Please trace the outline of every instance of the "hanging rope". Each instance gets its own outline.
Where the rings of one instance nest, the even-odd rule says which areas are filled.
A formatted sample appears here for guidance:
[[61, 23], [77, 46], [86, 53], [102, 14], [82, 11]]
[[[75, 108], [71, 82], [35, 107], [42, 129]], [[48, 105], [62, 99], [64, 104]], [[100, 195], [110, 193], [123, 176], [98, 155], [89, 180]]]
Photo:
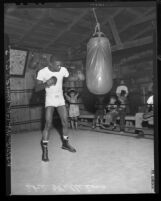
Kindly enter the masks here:
[[105, 35], [101, 32], [100, 27], [100, 23], [98, 21], [97, 14], [96, 16], [95, 8], [91, 9], [93, 10], [93, 12], [96, 22], [95, 30], [93, 36], [97, 35], [96, 34], [100, 36], [103, 35]]
[[96, 15], [95, 8], [93, 8], [93, 10], [94, 16], [96, 20], [96, 23], [99, 23]]

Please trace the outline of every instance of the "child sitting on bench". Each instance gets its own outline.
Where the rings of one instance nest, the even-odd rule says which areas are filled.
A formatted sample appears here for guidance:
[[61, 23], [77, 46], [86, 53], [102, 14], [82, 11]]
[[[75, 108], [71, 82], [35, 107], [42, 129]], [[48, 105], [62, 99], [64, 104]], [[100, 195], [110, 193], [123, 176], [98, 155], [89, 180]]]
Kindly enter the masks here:
[[112, 130], [116, 128], [116, 122], [118, 115], [118, 109], [117, 98], [115, 96], [111, 96], [110, 99], [109, 104], [105, 107], [104, 112], [104, 114], [102, 124], [104, 127], [108, 127], [112, 125]]

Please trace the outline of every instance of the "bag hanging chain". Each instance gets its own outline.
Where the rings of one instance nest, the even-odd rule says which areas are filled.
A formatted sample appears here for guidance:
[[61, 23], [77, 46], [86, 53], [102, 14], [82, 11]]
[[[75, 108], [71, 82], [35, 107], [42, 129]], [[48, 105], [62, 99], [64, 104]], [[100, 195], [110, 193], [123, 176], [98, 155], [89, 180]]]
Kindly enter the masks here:
[[105, 35], [101, 32], [100, 27], [100, 23], [98, 21], [97, 14], [96, 16], [95, 8], [93, 8], [93, 12], [96, 22], [95, 30], [93, 34], [94, 37], [97, 33], [100, 38], [101, 34]]

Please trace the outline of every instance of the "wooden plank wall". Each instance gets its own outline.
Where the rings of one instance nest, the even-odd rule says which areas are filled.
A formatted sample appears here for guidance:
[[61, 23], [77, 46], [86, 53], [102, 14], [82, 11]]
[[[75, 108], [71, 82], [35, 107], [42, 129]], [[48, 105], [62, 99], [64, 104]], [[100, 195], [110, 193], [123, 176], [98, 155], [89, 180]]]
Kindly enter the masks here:
[[[25, 76], [24, 78], [11, 77], [10, 80], [11, 104], [11, 118], [12, 132], [17, 132], [33, 130], [37, 129], [39, 130], [42, 126], [42, 116], [44, 111], [43, 106], [39, 105], [31, 105], [30, 100], [33, 93], [33, 89], [35, 84], [35, 73], [37, 69], [30, 68], [28, 61]], [[125, 64], [121, 66], [114, 66], [114, 73], [113, 77], [117, 81], [118, 78], [124, 78], [125, 80], [138, 74], [138, 71], [146, 72], [139, 76], [138, 76], [136, 80], [140, 87], [140, 90], [142, 94], [142, 103], [145, 103], [147, 97], [146, 97], [153, 72], [153, 64], [152, 60], [148, 61], [143, 61], [136, 62], [134, 66]], [[64, 84], [63, 88], [66, 92], [69, 88], [74, 87], [81, 95], [85, 87], [85, 81], [71, 81], [67, 80]], [[89, 114], [88, 108], [84, 104], [87, 99], [83, 99], [83, 95], [79, 100], [80, 114]], [[117, 83], [115, 83], [110, 93], [115, 93], [115, 88], [116, 90]], [[103, 108], [99, 104], [99, 100], [97, 100], [98, 104], [98, 108]], [[31, 54], [30, 52], [28, 60], [31, 59]], [[46, 55], [48, 59], [50, 55]], [[85, 66], [83, 66], [83, 67], [85, 71]], [[37, 58], [39, 58], [38, 56], [37, 54]], [[93, 102], [92, 98], [91, 99]]]
[[[26, 70], [24, 78], [13, 77], [13, 75], [10, 79], [10, 83], [11, 103], [11, 110], [10, 115], [11, 113], [10, 119], [11, 117], [12, 132], [18, 132], [31, 130], [40, 129], [41, 127], [41, 122], [43, 109], [42, 106], [33, 106], [30, 101], [34, 91], [35, 81], [35, 74], [37, 69], [31, 69], [29, 65], [29, 62], [31, 58], [31, 51], [28, 58]], [[38, 68], [41, 66], [37, 67]]]

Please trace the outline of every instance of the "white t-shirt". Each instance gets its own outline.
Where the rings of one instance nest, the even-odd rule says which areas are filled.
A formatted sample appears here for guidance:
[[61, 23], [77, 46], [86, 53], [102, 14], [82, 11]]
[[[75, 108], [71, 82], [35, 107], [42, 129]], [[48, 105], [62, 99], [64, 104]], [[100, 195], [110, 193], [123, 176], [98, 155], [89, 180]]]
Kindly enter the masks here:
[[126, 91], [126, 97], [128, 94], [128, 90], [127, 86], [123, 85], [121, 85], [117, 87], [116, 92], [117, 95], [121, 93], [122, 90]]
[[147, 101], [147, 104], [153, 104], [153, 95], [149, 97]]
[[47, 66], [39, 71], [37, 76], [37, 80], [43, 81], [43, 83], [44, 83], [52, 77], [55, 76], [57, 79], [56, 85], [53, 85], [49, 87], [45, 88], [46, 92], [46, 106], [55, 106], [64, 105], [63, 88], [62, 90], [63, 81], [63, 77], [67, 77], [69, 76], [69, 72], [68, 71], [65, 67], [61, 67], [59, 72], [52, 72]]

